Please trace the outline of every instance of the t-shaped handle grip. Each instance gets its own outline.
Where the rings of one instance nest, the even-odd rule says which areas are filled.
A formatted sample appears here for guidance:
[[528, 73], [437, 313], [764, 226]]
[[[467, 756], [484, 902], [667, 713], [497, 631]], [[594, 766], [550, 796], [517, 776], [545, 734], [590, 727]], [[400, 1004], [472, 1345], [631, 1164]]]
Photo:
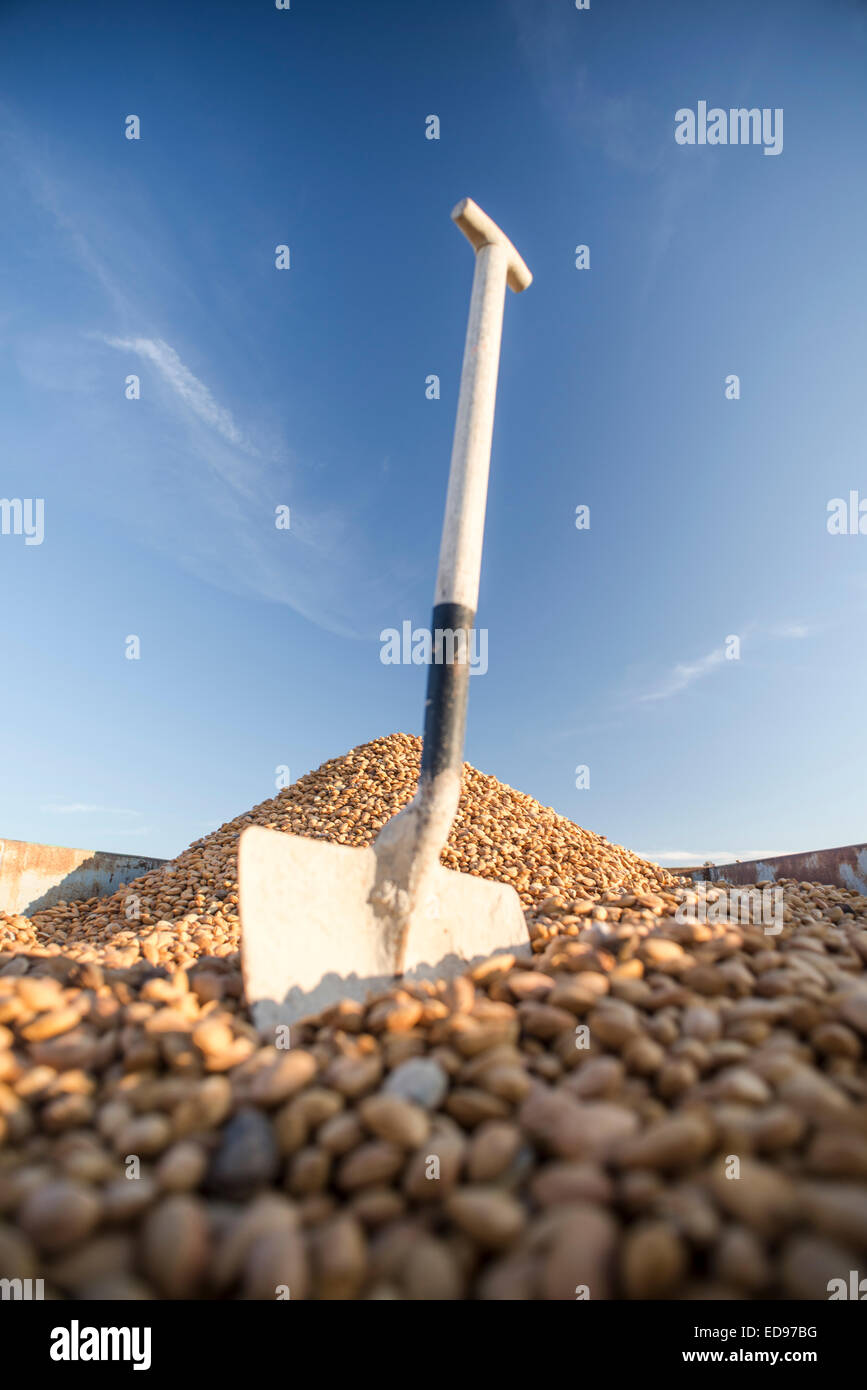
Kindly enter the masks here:
[[533, 275], [512, 243], [490, 217], [470, 198], [465, 198], [456, 205], [451, 214], [452, 218], [476, 250], [485, 245], [496, 245], [502, 247], [507, 256], [507, 283], [514, 292], [521, 292], [532, 283]]

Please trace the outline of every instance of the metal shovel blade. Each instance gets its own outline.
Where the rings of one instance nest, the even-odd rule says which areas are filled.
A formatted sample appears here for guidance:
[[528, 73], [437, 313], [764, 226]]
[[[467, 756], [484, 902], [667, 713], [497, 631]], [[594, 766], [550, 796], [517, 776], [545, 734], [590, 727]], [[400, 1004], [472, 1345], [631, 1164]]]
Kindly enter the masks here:
[[[354, 848], [253, 826], [245, 828], [239, 840], [239, 894], [242, 929], [242, 965], [246, 995], [257, 1028], [262, 1032], [316, 1013], [344, 997], [363, 1001], [369, 991], [391, 987], [395, 974], [387, 920], [370, 899], [377, 873], [377, 856], [372, 848]], [[528, 933], [518, 894], [509, 886], [435, 866], [431, 871], [423, 901], [410, 918], [403, 976], [409, 978], [449, 978], [499, 950], [530, 952]]]

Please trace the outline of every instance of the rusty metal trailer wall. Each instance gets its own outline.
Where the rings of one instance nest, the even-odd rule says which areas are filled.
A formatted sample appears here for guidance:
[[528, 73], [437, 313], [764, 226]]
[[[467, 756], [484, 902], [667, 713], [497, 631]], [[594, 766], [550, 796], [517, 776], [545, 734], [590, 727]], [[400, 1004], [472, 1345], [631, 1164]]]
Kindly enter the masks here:
[[12, 914], [28, 915], [53, 905], [60, 900], [72, 901], [107, 895], [167, 861], [151, 857], [63, 847], [0, 839], [0, 910]]
[[784, 879], [812, 882], [848, 889], [867, 896], [867, 843], [836, 848], [731, 864], [673, 869], [673, 873], [688, 876], [695, 882], [725, 882], [747, 885], [762, 882], [778, 882]]
[[[65, 899], [70, 901], [109, 895], [121, 885], [169, 862], [163, 859], [0, 839], [0, 912], [27, 915]], [[698, 882], [727, 882], [738, 886], [789, 879], [827, 884], [852, 890], [867, 897], [867, 843], [724, 865], [693, 866], [669, 870]]]

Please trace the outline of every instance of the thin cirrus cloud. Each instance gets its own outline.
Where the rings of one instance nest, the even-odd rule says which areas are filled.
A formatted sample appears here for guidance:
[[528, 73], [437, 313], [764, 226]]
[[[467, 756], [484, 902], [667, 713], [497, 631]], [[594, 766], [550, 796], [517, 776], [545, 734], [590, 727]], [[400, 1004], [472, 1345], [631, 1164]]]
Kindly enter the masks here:
[[211, 392], [182, 361], [175, 350], [163, 340], [140, 337], [136, 338], [115, 338], [106, 336], [104, 340], [107, 345], [118, 350], [132, 352], [153, 364], [171, 388], [202, 422], [214, 429], [230, 443], [251, 453], [256, 453], [236, 424], [230, 412], [218, 403]]
[[[394, 506], [394, 489], [385, 478], [336, 488], [319, 461], [299, 461], [283, 434], [281, 405], [257, 401], [255, 416], [242, 417], [246, 404], [236, 391], [234, 413], [202, 379], [227, 380], [232, 374], [237, 346], [226, 349], [220, 336], [195, 353], [202, 374], [188, 366], [189, 355], [172, 344], [192, 342], [196, 305], [185, 292], [185, 254], [161, 228], [160, 218], [147, 219], [154, 235], [144, 240], [134, 210], [148, 208], [147, 195], [139, 190], [114, 205], [93, 195], [100, 185], [87, 167], [76, 181], [43, 163], [43, 151], [21, 121], [9, 121], [0, 101], [0, 155], [9, 154], [19, 177], [13, 190], [31, 240], [43, 219], [60, 232], [64, 254], [55, 268], [65, 295], [71, 275], [92, 283], [101, 295], [79, 326], [74, 348], [68, 346], [71, 325], [67, 325], [59, 343], [33, 342], [26, 350], [25, 370], [54, 387], [74, 379], [71, 396], [82, 412], [78, 439], [90, 428], [95, 441], [89, 467], [102, 508], [134, 529], [137, 542], [208, 585], [238, 596], [286, 606], [319, 628], [341, 638], [372, 641], [422, 584], [416, 548], [398, 528], [378, 525], [381, 505]], [[98, 358], [80, 350], [81, 338], [141, 368], [144, 407], [132, 418], [107, 405]], [[121, 449], [127, 463], [123, 492], [115, 490], [116, 458]], [[291, 505], [291, 528], [276, 528], [276, 508]], [[45, 356], [61, 360], [61, 370], [46, 373]], [[112, 205], [111, 219], [100, 209]]]
[[772, 629], [770, 635], [779, 638], [786, 638], [799, 639], [807, 637], [811, 632], [806, 625], [795, 623], [786, 623]]
[[[328, 632], [354, 639], [376, 633], [393, 602], [394, 576], [381, 561], [382, 536], [372, 544], [359, 534], [356, 518], [346, 506], [312, 493], [309, 480], [298, 474], [291, 451], [281, 438], [253, 437], [191, 369], [163, 334], [129, 330], [127, 325], [145, 323], [166, 299], [158, 278], [138, 303], [129, 285], [141, 284], [141, 274], [131, 274], [119, 248], [138, 244], [136, 226], [101, 224], [81, 202], [76, 189], [40, 163], [40, 152], [23, 127], [15, 127], [15, 142], [8, 140], [0, 103], [0, 152], [10, 147], [20, 171], [26, 200], [60, 229], [70, 263], [99, 286], [124, 330], [112, 332], [81, 328], [82, 336], [142, 362], [163, 387], [157, 408], [138, 435], [135, 476], [138, 492], [127, 494], [125, 517], [131, 510], [139, 539], [203, 581], [222, 590], [285, 605]], [[274, 530], [274, 508], [291, 500], [293, 504], [291, 533]], [[176, 507], [154, 509], [149, 500], [163, 488], [168, 474]], [[148, 250], [159, 274], [172, 258], [170, 246]], [[107, 441], [112, 422], [100, 419], [100, 440]], [[198, 518], [194, 529], [186, 523], [189, 515]]]
[[[679, 694], [699, 680], [722, 668], [727, 659], [725, 646], [721, 646], [692, 661], [677, 663], [668, 675], [653, 689], [635, 697], [635, 703], [644, 703], [665, 700]], [[810, 630], [805, 624], [792, 622], [777, 625], [767, 630], [764, 636], [781, 640], [803, 639], [810, 635]], [[762, 635], [751, 632], [753, 639]]]
[[709, 674], [720, 666], [726, 660], [724, 647], [720, 647], [691, 663], [678, 663], [667, 678], [658, 688], [637, 697], [637, 703], [663, 700], [679, 693], [699, 679]]
[[[169, 408], [185, 419], [188, 430], [183, 478], [200, 515], [208, 519], [197, 537], [186, 528], [183, 537], [183, 564], [202, 579], [227, 589], [286, 604], [322, 628], [347, 637], [360, 637], [358, 614], [383, 602], [388, 579], [376, 578], [364, 548], [352, 534], [348, 517], [336, 506], [318, 500], [313, 507], [295, 482], [291, 488], [300, 505], [293, 509], [291, 543], [277, 554], [273, 547], [273, 505], [286, 497], [289, 482], [283, 448], [275, 458], [262, 453], [238, 426], [234, 418], [166, 340], [142, 336], [116, 337], [102, 334], [99, 339], [113, 350], [135, 355], [155, 368], [168, 391]], [[161, 511], [156, 531], [150, 526], [151, 541], [172, 548], [172, 534]], [[264, 523], [266, 503], [271, 509], [267, 528]], [[192, 466], [193, 457], [199, 461], [199, 471]]]

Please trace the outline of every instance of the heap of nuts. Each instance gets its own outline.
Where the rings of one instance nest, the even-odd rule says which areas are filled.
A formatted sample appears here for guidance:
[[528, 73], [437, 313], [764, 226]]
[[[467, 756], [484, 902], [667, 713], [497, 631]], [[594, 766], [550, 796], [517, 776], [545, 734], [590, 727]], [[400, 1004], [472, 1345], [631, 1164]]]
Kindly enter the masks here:
[[853, 1270], [867, 1269], [867, 899], [842, 889], [786, 882], [781, 925], [700, 915], [693, 888], [469, 767], [444, 864], [513, 883], [527, 908], [533, 955], [498, 954], [451, 982], [404, 982], [361, 1003], [344, 1001], [292, 1028], [290, 1038], [259, 1036], [244, 1005], [239, 966], [234, 845], [244, 825], [253, 823], [363, 845], [413, 793], [420, 741], [394, 734], [333, 761], [111, 898], [0, 921], [0, 1279], [42, 1278], [49, 1297], [323, 1299], [825, 1298]]

